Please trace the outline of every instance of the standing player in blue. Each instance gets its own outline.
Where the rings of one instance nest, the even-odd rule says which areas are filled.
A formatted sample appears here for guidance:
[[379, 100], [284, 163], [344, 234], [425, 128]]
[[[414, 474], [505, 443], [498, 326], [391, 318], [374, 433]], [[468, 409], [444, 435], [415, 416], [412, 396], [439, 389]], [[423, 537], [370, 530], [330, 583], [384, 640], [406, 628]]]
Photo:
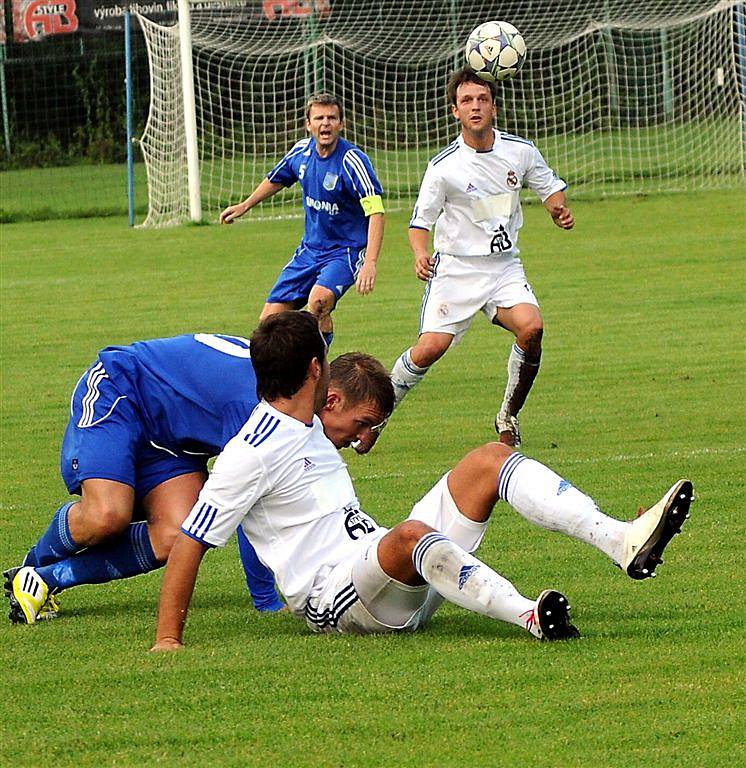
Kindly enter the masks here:
[[305, 229], [303, 239], [270, 292], [259, 319], [287, 309], [299, 309], [305, 305], [317, 318], [327, 345], [331, 344], [333, 333], [332, 311], [343, 294], [354, 284], [361, 295], [373, 291], [384, 226], [384, 210], [381, 197], [382, 189], [367, 155], [354, 145], [339, 136], [344, 124], [341, 102], [332, 95], [322, 93], [309, 98], [306, 109], [306, 127], [311, 136], [296, 143], [244, 201], [228, 207], [220, 215], [220, 223], [231, 223], [255, 206], [285, 188], [300, 182], [305, 213]]
[[[96, 362], [82, 375], [71, 397], [71, 414], [62, 445], [61, 472], [68, 490], [81, 499], [60, 505], [46, 531], [26, 555], [23, 566], [5, 571], [11, 622], [33, 623], [40, 618], [52, 618], [57, 612], [55, 593], [74, 586], [112, 581], [152, 571], [165, 563], [179, 527], [195, 502], [207, 476], [207, 462], [239, 431], [257, 405], [256, 380], [247, 340], [230, 335], [196, 334], [140, 342], [101, 350]], [[366, 355], [350, 352], [332, 362], [328, 395], [320, 414], [329, 439], [340, 449], [363, 436], [379, 420], [378, 411], [390, 412], [394, 397], [387, 372], [379, 362]], [[274, 589], [274, 576], [258, 559], [247, 538], [239, 539], [242, 558], [253, 600], [259, 611], [283, 607]], [[268, 420], [257, 442], [270, 435], [275, 425]]]

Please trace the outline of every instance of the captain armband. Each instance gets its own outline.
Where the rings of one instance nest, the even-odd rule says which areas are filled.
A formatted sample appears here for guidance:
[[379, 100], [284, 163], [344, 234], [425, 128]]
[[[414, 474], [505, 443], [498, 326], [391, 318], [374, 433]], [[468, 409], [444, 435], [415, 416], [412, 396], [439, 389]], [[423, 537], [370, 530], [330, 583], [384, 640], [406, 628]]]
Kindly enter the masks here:
[[360, 199], [360, 203], [363, 209], [365, 216], [367, 217], [377, 213], [384, 213], [384, 208], [381, 196], [379, 195], [372, 195]]

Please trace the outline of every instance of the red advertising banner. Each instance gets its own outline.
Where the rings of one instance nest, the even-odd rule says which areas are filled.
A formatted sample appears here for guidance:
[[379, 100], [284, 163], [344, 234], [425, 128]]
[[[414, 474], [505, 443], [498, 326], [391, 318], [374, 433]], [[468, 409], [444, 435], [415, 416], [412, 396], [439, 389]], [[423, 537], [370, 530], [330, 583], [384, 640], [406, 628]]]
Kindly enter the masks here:
[[[138, 11], [149, 18], [162, 23], [174, 23], [178, 6], [176, 0], [144, 0], [130, 3], [125, 0], [11, 0], [13, 12], [13, 41], [18, 42], [39, 41], [51, 35], [68, 34], [76, 32], [96, 32], [122, 29], [124, 12], [128, 8]], [[205, 8], [215, 8], [218, 13], [229, 14], [235, 13], [242, 19], [251, 19], [255, 24], [300, 21], [314, 14], [321, 19], [329, 18], [332, 8], [332, 0], [204, 0], [192, 0], [190, 4], [196, 9]]]
[[77, 15], [76, 0], [12, 0], [14, 40], [18, 42], [35, 41], [50, 35], [69, 34], [77, 31], [79, 26], [79, 20]]

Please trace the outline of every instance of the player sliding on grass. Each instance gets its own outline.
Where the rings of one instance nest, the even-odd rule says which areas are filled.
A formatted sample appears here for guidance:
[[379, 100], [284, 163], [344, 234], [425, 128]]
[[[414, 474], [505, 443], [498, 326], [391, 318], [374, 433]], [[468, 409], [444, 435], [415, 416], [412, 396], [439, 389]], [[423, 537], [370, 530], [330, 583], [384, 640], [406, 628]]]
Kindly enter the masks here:
[[279, 311], [306, 306], [317, 318], [327, 344], [331, 344], [333, 333], [332, 311], [343, 294], [354, 284], [360, 294], [369, 294], [375, 286], [377, 263], [383, 238], [384, 210], [381, 198], [382, 189], [367, 155], [354, 145], [339, 136], [344, 126], [341, 102], [332, 95], [323, 93], [310, 97], [306, 109], [306, 127], [311, 137], [298, 142], [245, 200], [227, 208], [220, 215], [220, 223], [230, 223], [264, 200], [298, 181], [302, 189], [305, 214], [305, 229], [302, 241], [271, 290], [261, 314], [261, 319]]
[[[208, 457], [215, 456], [244, 423], [258, 403], [253, 366], [247, 340], [229, 335], [197, 334], [141, 342], [102, 350], [95, 364], [81, 377], [71, 399], [71, 416], [62, 445], [61, 471], [69, 492], [82, 495], [79, 502], [69, 501], [58, 508], [47, 530], [27, 554], [23, 566], [6, 571], [6, 592], [10, 600], [10, 620], [30, 624], [41, 618], [52, 618], [57, 610], [56, 593], [83, 584], [100, 583], [148, 572], [164, 564], [180, 525], [195, 502], [205, 480]], [[319, 412], [329, 439], [339, 448], [365, 436], [372, 424], [368, 413], [390, 413], [393, 399], [389, 377], [381, 363], [366, 355], [349, 353], [333, 361], [331, 385]], [[257, 610], [274, 610], [283, 607], [274, 589], [274, 575], [259, 561], [244, 534], [239, 535], [239, 546], [250, 592]]]
[[[285, 313], [266, 319], [250, 338], [260, 404], [219, 456], [194, 508], [185, 520], [170, 555], [161, 592], [155, 650], [180, 649], [186, 616], [201, 560], [208, 548], [225, 544], [240, 525], [254, 544], [261, 559], [271, 568], [291, 610], [315, 632], [378, 633], [422, 627], [444, 598], [469, 610], [518, 625], [537, 638], [552, 640], [577, 637], [566, 598], [557, 590], [545, 590], [535, 599], [526, 598], [507, 580], [471, 554], [478, 548], [495, 504], [501, 497], [532, 523], [573, 536], [598, 548], [635, 580], [653, 576], [668, 542], [683, 524], [693, 495], [690, 481], [678, 481], [658, 503], [631, 523], [604, 516], [592, 500], [546, 467], [500, 443], [487, 444], [469, 453], [416, 504], [408, 519], [387, 531], [361, 510], [349, 474], [315, 414], [325, 401], [329, 373], [325, 346], [314, 321], [305, 313]], [[384, 411], [373, 406], [367, 414], [369, 424], [386, 416]]]
[[[418, 341], [398, 358], [392, 369], [397, 404], [423, 379], [430, 367], [464, 336], [476, 314], [482, 311], [491, 323], [505, 328], [516, 337], [507, 363], [508, 378], [503, 398], [494, 423], [500, 441], [517, 448], [521, 441], [518, 418], [539, 369], [542, 346], [543, 324], [538, 302], [526, 278], [519, 255], [518, 238], [523, 221], [519, 195], [522, 188], [529, 188], [538, 194], [556, 226], [568, 231], [575, 223], [565, 199], [566, 184], [548, 167], [538, 149], [528, 140], [494, 130], [496, 85], [485, 82], [467, 69], [452, 75], [447, 90], [453, 117], [460, 122], [461, 135], [428, 163], [409, 226], [409, 241], [414, 254], [416, 277], [428, 283], [423, 297]], [[430, 230], [434, 228], [434, 255], [428, 248]]]

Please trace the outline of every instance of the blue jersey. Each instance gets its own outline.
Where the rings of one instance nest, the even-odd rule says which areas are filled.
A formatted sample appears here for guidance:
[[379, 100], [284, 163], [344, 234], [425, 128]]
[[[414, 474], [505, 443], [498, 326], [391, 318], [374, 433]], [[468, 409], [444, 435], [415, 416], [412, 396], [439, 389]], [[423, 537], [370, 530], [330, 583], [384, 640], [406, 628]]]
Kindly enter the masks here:
[[213, 334], [197, 334], [136, 342], [128, 346], [107, 347], [98, 354], [111, 382], [136, 408], [142, 420], [147, 438], [157, 447], [178, 453], [216, 456], [228, 441], [241, 429], [259, 400], [256, 394], [256, 380], [249, 354], [249, 342], [239, 337]]
[[369, 158], [356, 146], [340, 137], [332, 154], [324, 158], [319, 156], [313, 138], [308, 138], [297, 143], [267, 175], [268, 180], [288, 187], [299, 180], [303, 193], [303, 203], [305, 211], [305, 231], [302, 245], [317, 251], [325, 251], [348, 247], [359, 249], [366, 246], [368, 230], [367, 219], [361, 205], [362, 199], [382, 194], [382, 188], [376, 176]]

